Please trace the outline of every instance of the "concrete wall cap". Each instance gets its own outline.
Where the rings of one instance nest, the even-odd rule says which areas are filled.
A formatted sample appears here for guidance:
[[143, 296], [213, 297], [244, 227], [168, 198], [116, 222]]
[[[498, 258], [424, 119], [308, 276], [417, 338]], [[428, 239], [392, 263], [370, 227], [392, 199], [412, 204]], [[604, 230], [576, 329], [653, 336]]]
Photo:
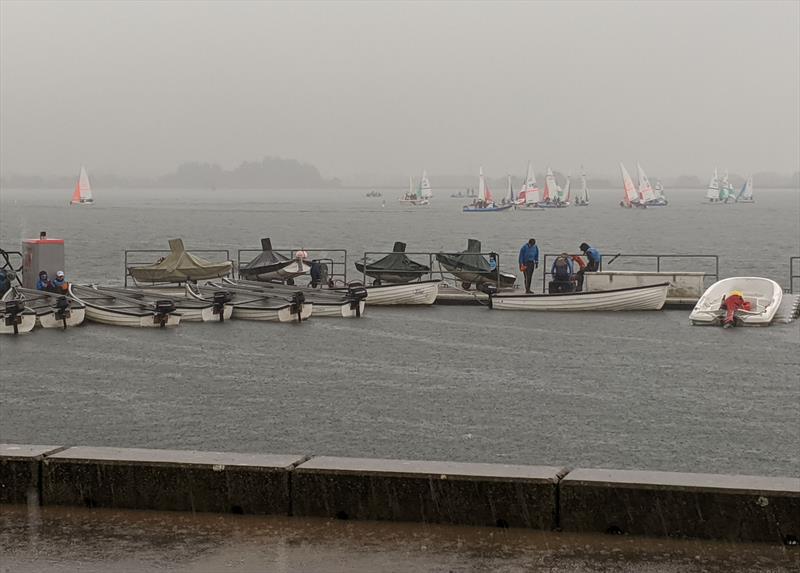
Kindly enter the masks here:
[[46, 458], [45, 463], [73, 462], [80, 463], [108, 462], [113, 463], [122, 463], [133, 462], [142, 464], [165, 465], [187, 465], [208, 466], [218, 471], [222, 470], [225, 466], [289, 470], [308, 457], [300, 455], [275, 455], [173, 450], [102, 447], [84, 447], [71, 447]]
[[0, 458], [5, 459], [36, 459], [51, 453], [56, 452], [65, 448], [65, 446], [49, 445], [32, 445], [10, 444], [0, 444]]
[[580, 485], [588, 485], [614, 487], [644, 487], [653, 489], [688, 488], [686, 489], [714, 490], [778, 493], [800, 495], [800, 478], [784, 477], [772, 477], [714, 474], [627, 470], [599, 469], [579, 469], [572, 471], [561, 480], [561, 486], [566, 487]]
[[567, 472], [566, 468], [546, 466], [534, 466], [476, 463], [361, 458], [350, 458], [322, 456], [314, 457], [298, 466], [295, 472], [304, 473], [324, 473], [390, 475], [446, 479], [451, 478], [460, 478], [493, 479], [499, 481], [534, 481], [556, 483]]

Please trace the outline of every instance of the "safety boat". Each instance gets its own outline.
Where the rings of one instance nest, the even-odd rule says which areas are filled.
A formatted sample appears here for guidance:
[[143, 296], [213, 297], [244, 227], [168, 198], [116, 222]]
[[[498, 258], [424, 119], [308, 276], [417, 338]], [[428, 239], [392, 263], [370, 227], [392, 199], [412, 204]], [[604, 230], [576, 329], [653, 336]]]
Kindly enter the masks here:
[[353, 287], [343, 291], [337, 291], [307, 287], [291, 286], [241, 280], [236, 281], [226, 278], [220, 283], [209, 283], [213, 286], [223, 289], [230, 289], [236, 292], [243, 292], [256, 293], [270, 297], [279, 297], [291, 302], [296, 293], [302, 293], [305, 302], [312, 305], [312, 317], [331, 317], [354, 318], [363, 316], [368, 293], [364, 287]]
[[187, 283], [185, 287], [187, 295], [192, 298], [209, 302], [217, 298], [227, 298], [227, 303], [233, 306], [232, 318], [244, 320], [286, 322], [301, 322], [311, 317], [313, 310], [313, 304], [306, 302], [303, 294], [298, 292], [287, 300], [287, 297], [271, 295], [261, 292], [253, 292], [216, 284], [194, 285]]
[[176, 326], [180, 323], [181, 315], [177, 313], [174, 301], [170, 299], [159, 299], [154, 302], [137, 300], [129, 297], [108, 292], [102, 292], [91, 286], [77, 285], [73, 283], [69, 287], [69, 295], [84, 306], [86, 318], [91, 321], [116, 326], [139, 327], [155, 327]]
[[261, 238], [262, 252], [238, 270], [240, 278], [258, 281], [277, 281], [293, 284], [295, 278], [309, 273], [312, 267], [306, 262], [307, 253], [302, 250], [297, 252], [294, 258], [290, 258], [283, 254], [272, 250], [271, 238]]
[[466, 213], [485, 212], [494, 212], [505, 211], [514, 207], [514, 203], [495, 204], [492, 193], [485, 181], [482, 166], [479, 170], [479, 185], [477, 197], [472, 203], [463, 207], [462, 211]]
[[514, 285], [517, 277], [513, 274], [501, 272], [490, 261], [487, 257], [481, 254], [481, 242], [474, 239], [468, 239], [467, 251], [455, 254], [441, 252], [436, 254], [436, 259], [444, 269], [461, 280], [463, 289], [468, 290], [472, 284], [479, 288], [488, 285], [494, 285], [499, 288], [508, 288]]
[[[170, 300], [174, 303], [176, 312], [181, 315], [181, 321], [200, 322], [222, 322], [231, 318], [233, 307], [222, 295], [207, 301], [202, 301], [187, 297], [184, 291], [183, 296], [170, 295]], [[100, 293], [106, 293], [122, 299], [126, 298], [155, 305], [162, 297], [156, 293], [141, 289], [131, 289], [94, 285], [93, 288]]]
[[130, 276], [139, 282], [161, 283], [195, 281], [222, 277], [230, 274], [232, 267], [232, 261], [212, 262], [187, 252], [181, 239], [170, 239], [169, 243], [170, 251], [169, 255], [150, 265], [136, 266], [130, 266], [127, 270]]
[[690, 320], [693, 325], [754, 326], [766, 326], [772, 322], [783, 298], [783, 292], [779, 284], [770, 279], [759, 277], [733, 277], [717, 281], [707, 289], [698, 301], [690, 315]]
[[37, 318], [34, 310], [26, 306], [24, 301], [16, 298], [11, 298], [8, 300], [4, 300], [0, 309], [2, 312], [2, 317], [0, 320], [0, 334], [18, 334], [30, 332], [35, 327]]
[[85, 316], [85, 307], [73, 298], [64, 293], [37, 290], [20, 287], [13, 287], [4, 294], [2, 301], [6, 302], [15, 300], [21, 301], [24, 306], [34, 311], [36, 316], [36, 324], [44, 328], [65, 328], [77, 326], [83, 323]]
[[88, 206], [93, 204], [94, 202], [91, 186], [87, 172], [84, 166], [82, 166], [80, 172], [76, 185], [71, 198], [70, 205], [79, 205]]
[[373, 285], [378, 286], [384, 283], [399, 284], [420, 280], [422, 276], [430, 273], [430, 267], [416, 262], [405, 255], [406, 244], [402, 242], [395, 242], [391, 253], [378, 260], [371, 262], [356, 262], [355, 266], [358, 271], [374, 279]]
[[644, 310], [660, 310], [665, 303], [669, 282], [655, 285], [600, 291], [547, 294], [519, 294], [491, 293], [489, 299], [489, 305], [492, 309], [507, 310], [551, 311], [621, 311]]

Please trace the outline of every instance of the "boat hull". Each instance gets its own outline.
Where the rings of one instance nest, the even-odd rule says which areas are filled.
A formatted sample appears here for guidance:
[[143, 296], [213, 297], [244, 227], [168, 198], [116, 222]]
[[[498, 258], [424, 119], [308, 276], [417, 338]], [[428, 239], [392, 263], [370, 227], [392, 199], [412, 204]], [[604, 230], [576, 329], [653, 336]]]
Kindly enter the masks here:
[[726, 312], [720, 309], [723, 297], [728, 295], [733, 291], [741, 291], [745, 301], [750, 302], [753, 307], [752, 311], [736, 311], [734, 315], [738, 325], [749, 326], [766, 326], [771, 324], [780, 306], [783, 296], [783, 292], [780, 285], [770, 279], [759, 277], [731, 277], [717, 282], [710, 286], [703, 294], [690, 314], [690, 322], [694, 325], [721, 325]]
[[660, 310], [665, 302], [669, 283], [663, 283], [658, 285], [602, 291], [555, 294], [525, 295], [526, 294], [512, 295], [499, 294], [490, 296], [490, 308], [504, 310], [552, 311], [621, 311], [644, 310]]
[[55, 310], [51, 310], [40, 313], [37, 313], [37, 324], [44, 328], [64, 328], [78, 326], [84, 322], [85, 318], [85, 307], [76, 307], [73, 306], [65, 311], [65, 315], [57, 316], [59, 313]]
[[440, 281], [425, 281], [405, 284], [373, 286], [366, 287], [368, 294], [364, 301], [369, 306], [421, 305], [433, 305], [438, 294], [438, 286]]
[[[19, 334], [31, 332], [36, 324], [37, 317], [34, 311], [30, 309], [25, 309], [22, 313], [18, 314], [14, 320], [11, 317], [4, 314], [0, 320], [0, 334]], [[15, 321], [16, 323], [16, 333], [14, 329]]]
[[[162, 327], [162, 320], [153, 313], [141, 315], [130, 313], [125, 313], [99, 307], [96, 307], [86, 304], [86, 318], [90, 321], [113, 326], [137, 327], [146, 328], [157, 328]], [[163, 320], [163, 326], [167, 327], [178, 326], [182, 317], [174, 312], [165, 316]]]
[[314, 304], [304, 303], [299, 317], [290, 304], [279, 308], [273, 308], [243, 305], [234, 305], [232, 317], [239, 320], [265, 321], [276, 322], [298, 322], [306, 320], [312, 316], [314, 308]]
[[462, 212], [467, 213], [490, 212], [496, 212], [505, 211], [510, 209], [515, 205], [511, 204], [504, 205], [491, 207], [480, 208], [465, 206], [462, 208]]
[[364, 300], [360, 300], [357, 307], [352, 303], [348, 302], [338, 303], [326, 303], [314, 302], [312, 316], [315, 318], [319, 317], [338, 318], [354, 318], [363, 316], [366, 304]]

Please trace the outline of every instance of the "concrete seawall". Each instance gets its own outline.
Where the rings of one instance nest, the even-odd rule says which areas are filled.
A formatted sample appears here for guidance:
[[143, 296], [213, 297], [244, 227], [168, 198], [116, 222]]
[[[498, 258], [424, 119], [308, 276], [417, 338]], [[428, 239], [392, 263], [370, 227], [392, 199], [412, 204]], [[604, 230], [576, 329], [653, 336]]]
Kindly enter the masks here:
[[40, 446], [0, 444], [0, 503], [17, 503], [204, 512], [317, 516], [345, 519], [423, 522], [623, 534], [769, 542], [796, 546], [800, 537], [800, 478], [783, 478], [611, 470], [489, 464], [276, 455], [91, 447]]

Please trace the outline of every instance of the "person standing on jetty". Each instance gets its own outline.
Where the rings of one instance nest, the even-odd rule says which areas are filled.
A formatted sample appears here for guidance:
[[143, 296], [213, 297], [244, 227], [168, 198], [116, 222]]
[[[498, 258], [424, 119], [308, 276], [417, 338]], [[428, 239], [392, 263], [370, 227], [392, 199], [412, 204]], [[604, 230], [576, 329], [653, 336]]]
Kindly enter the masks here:
[[538, 266], [539, 262], [539, 249], [534, 238], [531, 238], [521, 247], [519, 255], [519, 261], [520, 271], [524, 273], [525, 287], [526, 294], [532, 294], [531, 288], [532, 278], [534, 271]]
[[598, 250], [584, 242], [580, 244], [579, 248], [587, 258], [587, 263], [585, 267], [580, 269], [576, 274], [577, 282], [577, 291], [583, 291], [584, 274], [587, 272], [595, 272], [599, 271], [602, 257]]

